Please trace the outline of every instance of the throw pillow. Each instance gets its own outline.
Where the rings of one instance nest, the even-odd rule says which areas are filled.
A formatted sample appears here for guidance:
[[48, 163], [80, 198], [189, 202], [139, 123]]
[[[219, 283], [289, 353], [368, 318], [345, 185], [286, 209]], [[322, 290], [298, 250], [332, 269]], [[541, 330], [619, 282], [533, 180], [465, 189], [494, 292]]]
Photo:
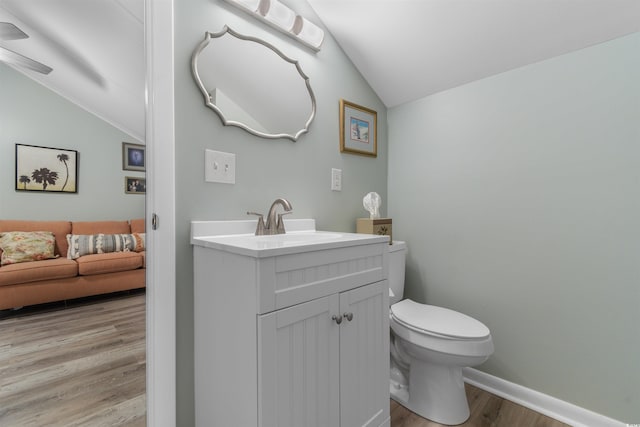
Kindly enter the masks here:
[[132, 233], [132, 235], [134, 242], [135, 252], [141, 252], [145, 251], [146, 236], [145, 233]]
[[136, 243], [132, 234], [106, 234], [84, 235], [79, 235], [67, 234], [68, 248], [67, 258], [72, 259], [76, 259], [84, 255], [117, 252], [126, 252], [136, 250]]
[[42, 231], [28, 232], [16, 231], [14, 232], [4, 232], [0, 233], [0, 246], [2, 253], [0, 261], [0, 265], [6, 265], [24, 262], [35, 261], [55, 258], [55, 238], [53, 232]]

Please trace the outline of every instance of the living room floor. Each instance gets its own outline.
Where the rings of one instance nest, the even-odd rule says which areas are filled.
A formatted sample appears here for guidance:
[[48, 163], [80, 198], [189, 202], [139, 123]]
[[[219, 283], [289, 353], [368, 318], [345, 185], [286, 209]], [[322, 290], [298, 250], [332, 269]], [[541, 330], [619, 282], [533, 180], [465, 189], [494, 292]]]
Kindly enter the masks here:
[[7, 310], [0, 312], [0, 426], [145, 426], [146, 420], [145, 294], [143, 290], [115, 294], [108, 297], [95, 297], [59, 303], [30, 307], [15, 311]]

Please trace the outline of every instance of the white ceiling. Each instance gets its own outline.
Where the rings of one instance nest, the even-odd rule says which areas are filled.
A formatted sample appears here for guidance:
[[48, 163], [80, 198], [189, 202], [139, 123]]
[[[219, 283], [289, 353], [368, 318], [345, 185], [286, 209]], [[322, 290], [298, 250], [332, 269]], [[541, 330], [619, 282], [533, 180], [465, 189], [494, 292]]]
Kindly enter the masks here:
[[387, 107], [391, 107], [473, 81], [613, 39], [640, 30], [640, 0], [308, 0], [319, 17]]
[[[640, 30], [640, 0], [308, 0], [320, 18], [387, 107], [391, 107], [479, 79], [619, 37]], [[12, 22], [31, 37], [24, 40], [0, 41], [0, 45], [50, 66], [54, 70], [47, 76], [26, 70], [24, 73], [134, 137], [144, 142], [144, 0], [0, 0], [0, 22]]]
[[144, 141], [145, 119], [144, 0], [0, 0], [0, 22], [11, 22], [29, 35], [28, 39], [5, 41], [0, 40], [0, 45], [51, 67], [53, 71], [47, 75], [23, 69], [18, 70], [139, 140]]

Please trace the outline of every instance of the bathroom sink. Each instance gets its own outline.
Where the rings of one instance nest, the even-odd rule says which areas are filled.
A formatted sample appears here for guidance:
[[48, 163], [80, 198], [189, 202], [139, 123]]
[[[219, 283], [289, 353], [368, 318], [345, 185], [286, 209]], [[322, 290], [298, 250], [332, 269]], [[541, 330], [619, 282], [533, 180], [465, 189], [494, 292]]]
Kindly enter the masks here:
[[[233, 234], [213, 233], [214, 235], [198, 235], [194, 232], [192, 236], [192, 243], [198, 245], [254, 257], [264, 257], [317, 250], [331, 249], [384, 241], [388, 241], [388, 236], [379, 236], [364, 234], [334, 232], [328, 231], [318, 231], [314, 229], [289, 231], [285, 234], [256, 236], [252, 233], [241, 233]], [[250, 223], [255, 226], [255, 222]]]
[[344, 239], [346, 234], [341, 233], [314, 231], [302, 231], [300, 232], [291, 232], [286, 234], [257, 236], [255, 235], [238, 235], [226, 236], [224, 239], [230, 244], [247, 247], [261, 249], [266, 249], [274, 247], [297, 246]]

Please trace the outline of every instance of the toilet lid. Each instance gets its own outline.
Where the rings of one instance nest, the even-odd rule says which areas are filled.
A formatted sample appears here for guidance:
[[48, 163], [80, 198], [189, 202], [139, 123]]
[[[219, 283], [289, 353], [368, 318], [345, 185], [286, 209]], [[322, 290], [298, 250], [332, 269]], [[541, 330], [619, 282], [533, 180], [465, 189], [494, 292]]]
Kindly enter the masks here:
[[489, 329], [481, 322], [469, 316], [446, 308], [422, 304], [406, 299], [391, 306], [391, 311], [394, 318], [404, 324], [411, 328], [418, 329], [427, 333], [435, 334], [460, 339], [476, 339], [486, 337], [490, 335]]

